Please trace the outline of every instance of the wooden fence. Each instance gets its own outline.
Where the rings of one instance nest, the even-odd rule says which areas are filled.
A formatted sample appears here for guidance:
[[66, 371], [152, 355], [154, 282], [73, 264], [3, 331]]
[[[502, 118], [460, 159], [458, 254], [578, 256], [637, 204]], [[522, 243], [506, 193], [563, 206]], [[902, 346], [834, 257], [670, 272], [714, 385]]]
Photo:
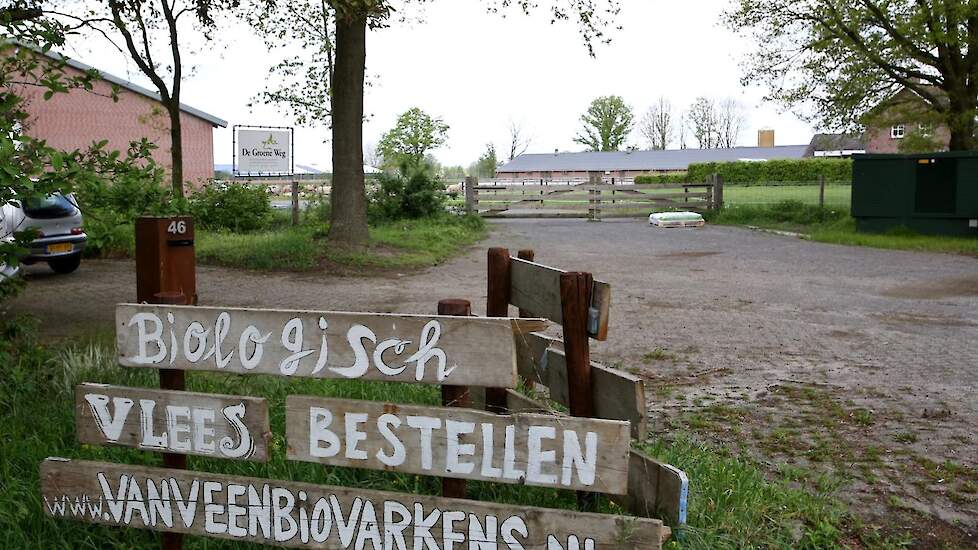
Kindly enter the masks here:
[[603, 183], [598, 176], [585, 183], [541, 184], [503, 184], [479, 185], [477, 178], [467, 178], [465, 191], [466, 211], [477, 213], [484, 217], [585, 217], [595, 222], [609, 216], [646, 216], [653, 211], [685, 210], [703, 212], [720, 208], [723, 200], [723, 182], [719, 177], [704, 183], [621, 184]]

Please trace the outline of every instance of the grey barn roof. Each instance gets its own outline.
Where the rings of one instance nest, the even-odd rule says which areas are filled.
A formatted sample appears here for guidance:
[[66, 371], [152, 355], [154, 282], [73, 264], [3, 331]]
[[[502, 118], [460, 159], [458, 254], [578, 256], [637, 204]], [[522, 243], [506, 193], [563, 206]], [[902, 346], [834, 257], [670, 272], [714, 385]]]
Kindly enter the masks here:
[[768, 148], [754, 147], [741, 147], [726, 149], [691, 149], [618, 152], [585, 152], [534, 154], [522, 154], [498, 169], [496, 173], [540, 172], [545, 171], [677, 171], [686, 170], [691, 163], [720, 162], [747, 160], [799, 159], [804, 158], [808, 145], [792, 145]]
[[[95, 69], [101, 79], [133, 92], [150, 98], [156, 101], [162, 101], [159, 93], [140, 86], [122, 78], [100, 70], [86, 64], [50, 50], [46, 52], [31, 44], [15, 41], [14, 45], [28, 48], [44, 55], [56, 61], [62, 61], [69, 66], [84, 72]], [[182, 111], [209, 122], [218, 127], [227, 127], [227, 121], [215, 116], [182, 103], [179, 106]]]

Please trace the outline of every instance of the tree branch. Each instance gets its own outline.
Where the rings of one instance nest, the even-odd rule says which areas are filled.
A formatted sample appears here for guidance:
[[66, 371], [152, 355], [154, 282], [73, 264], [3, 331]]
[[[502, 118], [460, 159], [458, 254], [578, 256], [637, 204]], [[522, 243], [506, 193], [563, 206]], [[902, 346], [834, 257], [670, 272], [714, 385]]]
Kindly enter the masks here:
[[165, 83], [160, 76], [156, 73], [155, 68], [147, 64], [146, 60], [141, 57], [131, 34], [121, 16], [121, 11], [120, 0], [110, 0], [109, 3], [112, 15], [113, 23], [124, 39], [131, 57], [143, 73], [153, 82], [164, 101], [170, 101], [170, 96]]

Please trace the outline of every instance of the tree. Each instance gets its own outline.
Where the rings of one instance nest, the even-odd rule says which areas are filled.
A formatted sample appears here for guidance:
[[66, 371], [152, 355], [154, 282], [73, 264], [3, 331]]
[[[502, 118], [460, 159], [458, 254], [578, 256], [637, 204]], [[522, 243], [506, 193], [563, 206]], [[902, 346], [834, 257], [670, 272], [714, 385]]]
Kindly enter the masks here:
[[[328, 126], [330, 122], [332, 93], [335, 65], [335, 13], [331, 5], [323, 0], [251, 0], [251, 9], [246, 11], [245, 18], [264, 40], [269, 51], [288, 47], [283, 59], [269, 68], [269, 86], [254, 98], [263, 103], [276, 105], [300, 125], [310, 124]], [[301, 49], [301, 57], [294, 54], [296, 45]]]
[[740, 136], [747, 121], [746, 114], [741, 103], [733, 98], [726, 98], [720, 102], [717, 112], [717, 147], [722, 148], [731, 148], [736, 147]]
[[707, 149], [719, 147], [719, 118], [715, 102], [711, 99], [700, 97], [695, 100], [686, 113], [686, 119], [693, 137], [697, 142], [700, 149]]
[[512, 160], [516, 157], [525, 153], [533, 139], [525, 135], [525, 131], [520, 124], [511, 120], [509, 129], [510, 139], [510, 145], [509, 160]]
[[639, 123], [639, 130], [645, 139], [649, 149], [656, 150], [666, 149], [673, 140], [674, 135], [672, 105], [666, 97], [660, 97], [655, 104], [646, 111]]
[[393, 128], [383, 135], [378, 145], [378, 150], [384, 159], [385, 166], [421, 165], [424, 161], [426, 154], [446, 143], [449, 126], [440, 119], [431, 116], [416, 106], [401, 114]]
[[978, 4], [972, 0], [737, 0], [734, 7], [724, 15], [728, 27], [756, 37], [757, 49], [745, 62], [744, 84], [765, 84], [769, 89], [768, 98], [799, 110], [803, 116], [832, 128], [849, 129], [860, 125], [860, 116], [904, 88], [923, 101], [950, 129], [950, 150], [974, 149], [978, 143], [975, 135], [978, 112]]
[[483, 178], [494, 178], [498, 162], [497, 156], [494, 144], [490, 143], [486, 145], [486, 149], [482, 156], [481, 155], [475, 165], [476, 176]]
[[[364, 79], [366, 56], [366, 33], [368, 28], [375, 29], [388, 25], [394, 10], [408, 4], [412, 0], [321, 0], [322, 5], [332, 10], [334, 21], [334, 61], [330, 113], [332, 125], [333, 175], [331, 222], [329, 237], [331, 241], [350, 246], [359, 246], [367, 240], [366, 205], [363, 172], [362, 132]], [[609, 42], [603, 31], [617, 15], [620, 9], [617, 0], [548, 0], [553, 22], [576, 18], [589, 53], [593, 56], [593, 44]], [[490, 12], [497, 13], [514, 7], [528, 13], [537, 7], [537, 3], [521, 0], [486, 0]], [[263, 14], [271, 14], [281, 1], [285, 6], [289, 0], [262, 0]], [[296, 12], [290, 19], [301, 17], [301, 12]], [[413, 0], [421, 4], [427, 0]]]
[[[183, 196], [183, 153], [181, 115], [181, 94], [184, 69], [182, 46], [186, 41], [186, 37], [181, 38], [181, 22], [191, 22], [204, 39], [210, 41], [217, 27], [216, 16], [222, 12], [228, 12], [238, 7], [240, 0], [98, 0], [92, 4], [70, 0], [61, 0], [53, 5], [63, 4], [68, 11], [60, 11], [56, 6], [44, 12], [69, 22], [76, 28], [89, 28], [102, 35], [131, 58], [139, 69], [152, 83], [168, 116], [170, 141], [170, 167], [171, 185], [175, 194]], [[119, 38], [124, 46], [116, 45]]]
[[617, 151], [622, 148], [633, 126], [634, 116], [631, 107], [627, 105], [620, 96], [604, 96], [594, 99], [587, 111], [581, 116], [582, 128], [573, 141], [588, 147], [591, 151]]

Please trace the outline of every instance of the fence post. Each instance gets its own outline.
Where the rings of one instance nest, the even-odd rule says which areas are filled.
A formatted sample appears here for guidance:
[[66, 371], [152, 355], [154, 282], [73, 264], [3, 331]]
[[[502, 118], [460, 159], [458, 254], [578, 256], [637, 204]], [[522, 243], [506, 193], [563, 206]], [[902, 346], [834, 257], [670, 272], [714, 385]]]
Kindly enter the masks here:
[[[593, 411], [590, 356], [587, 324], [593, 280], [591, 273], [575, 272], [561, 273], [559, 282], [561, 302], [563, 335], [566, 360], [570, 415], [580, 417], [593, 417]], [[594, 511], [596, 507], [595, 493], [578, 492], [578, 506], [581, 511]]]
[[601, 174], [594, 172], [588, 172], [589, 204], [589, 221], [601, 221], [600, 216], [601, 208], [601, 191], [600, 186], [602, 182]]
[[[500, 247], [493, 247], [488, 250], [487, 297], [487, 317], [508, 317], [511, 285], [510, 256], [508, 249]], [[506, 389], [502, 388], [485, 388], [485, 395], [486, 410], [502, 414], [507, 408]]]
[[467, 176], [464, 181], [465, 205], [465, 210], [467, 214], [477, 213], [476, 201], [477, 191], [475, 188], [478, 184], [478, 178], [473, 176]]
[[820, 174], [819, 179], [819, 208], [824, 210], [825, 204], [825, 176]]
[[[194, 229], [193, 218], [188, 216], [161, 218], [145, 216], [137, 219], [135, 228], [136, 256], [137, 302], [144, 303], [178, 305], [196, 305], [197, 301], [194, 244]], [[162, 390], [185, 390], [185, 371], [174, 369], [159, 369], [159, 385]], [[161, 538], [162, 550], [181, 550], [183, 546], [183, 535], [179, 533], [162, 533]], [[175, 469], [186, 469], [186, 455], [162, 453], [164, 467]]]
[[717, 174], [713, 174], [714, 196], [714, 210], [722, 210], [724, 206], [723, 187], [723, 177]]
[[[472, 405], [468, 386], [443, 385], [441, 389], [442, 393], [442, 406], [468, 408]], [[445, 299], [438, 302], [438, 314], [453, 316], [471, 316], [471, 304], [468, 300], [460, 299]], [[466, 498], [466, 481], [462, 479], [442, 478], [442, 496], [453, 498]]]
[[299, 187], [298, 180], [293, 180], [291, 183], [291, 198], [292, 220], [292, 225], [295, 226], [299, 225]]

